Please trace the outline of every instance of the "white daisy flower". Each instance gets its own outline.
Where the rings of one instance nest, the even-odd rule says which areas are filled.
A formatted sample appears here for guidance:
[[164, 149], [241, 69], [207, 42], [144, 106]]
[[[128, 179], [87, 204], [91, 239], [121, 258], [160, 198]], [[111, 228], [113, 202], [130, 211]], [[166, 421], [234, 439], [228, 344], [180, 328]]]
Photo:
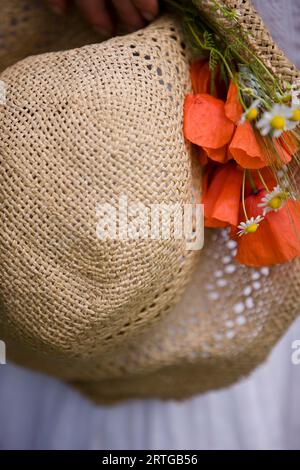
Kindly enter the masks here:
[[292, 130], [299, 126], [300, 122], [300, 106], [298, 105], [293, 104], [290, 109], [290, 113], [289, 122], [288, 124], [289, 130]]
[[257, 124], [257, 128], [261, 131], [262, 136], [265, 136], [272, 132], [273, 137], [278, 138], [284, 131], [289, 130], [290, 123], [289, 119], [291, 115], [291, 107], [281, 104], [275, 104], [271, 111], [266, 111], [261, 118]]
[[257, 216], [256, 218], [252, 217], [245, 222], [241, 222], [238, 226], [239, 231], [238, 232], [238, 236], [246, 235], [247, 234], [251, 233], [255, 233], [257, 230], [261, 221], [265, 218], [261, 216]]
[[257, 206], [263, 208], [263, 213], [264, 217], [267, 213], [274, 211], [276, 212], [282, 208], [286, 203], [290, 196], [288, 192], [283, 190], [278, 184], [277, 186], [273, 188], [273, 190], [265, 195], [262, 199], [262, 202]]
[[240, 122], [242, 125], [245, 121], [249, 121], [249, 122], [253, 121], [258, 117], [259, 111], [260, 100], [258, 99], [254, 101], [244, 113], [241, 118]]

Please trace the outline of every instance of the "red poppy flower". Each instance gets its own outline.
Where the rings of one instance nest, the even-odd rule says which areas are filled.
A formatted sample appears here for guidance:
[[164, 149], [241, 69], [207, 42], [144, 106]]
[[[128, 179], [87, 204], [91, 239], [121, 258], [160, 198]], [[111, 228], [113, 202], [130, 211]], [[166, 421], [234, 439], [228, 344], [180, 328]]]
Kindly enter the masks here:
[[[280, 210], [269, 212], [260, 223], [256, 232], [237, 237], [237, 229], [233, 228], [233, 237], [237, 240], [238, 244], [236, 259], [241, 263], [246, 265], [255, 267], [262, 266], [269, 266], [290, 261], [300, 255], [300, 203], [295, 201], [289, 200]], [[245, 205], [248, 217], [256, 217], [262, 214], [262, 208], [258, 206], [262, 199], [266, 194], [266, 190], [261, 190], [255, 195], [248, 196], [245, 200]], [[242, 208], [240, 211], [241, 220], [245, 220]]]
[[202, 203], [204, 204], [205, 227], [224, 227], [230, 225], [238, 225], [239, 213], [243, 175], [243, 171], [239, 169], [233, 161], [225, 165], [217, 165], [213, 164], [207, 167], [204, 178]]
[[[212, 97], [209, 93], [211, 77], [208, 61], [200, 60], [194, 63], [191, 68], [191, 78], [195, 95], [190, 94], [186, 98], [184, 109], [184, 132], [186, 139], [203, 148], [210, 159], [220, 163], [226, 163], [233, 157], [238, 164], [247, 169], [258, 169], [272, 165], [280, 166], [289, 162], [292, 156], [299, 148], [299, 144], [291, 134], [287, 132], [279, 139], [262, 138], [259, 133], [255, 133], [251, 124], [247, 120], [243, 124], [239, 124], [243, 111], [240, 101], [237, 86], [231, 81], [225, 102], [217, 98], [217, 90]], [[215, 86], [215, 91], [219, 87]]]

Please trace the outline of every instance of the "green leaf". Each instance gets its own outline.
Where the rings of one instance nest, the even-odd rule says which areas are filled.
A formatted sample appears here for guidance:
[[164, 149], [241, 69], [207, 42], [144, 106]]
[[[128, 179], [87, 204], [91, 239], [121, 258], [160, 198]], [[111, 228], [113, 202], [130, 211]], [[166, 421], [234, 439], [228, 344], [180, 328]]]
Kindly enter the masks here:
[[219, 57], [215, 50], [213, 48], [210, 53], [209, 60], [209, 67], [211, 72], [214, 72], [219, 61]]
[[216, 48], [215, 47], [215, 42], [212, 33], [211, 33], [206, 30], [203, 35], [204, 45], [206, 47], [210, 49]]

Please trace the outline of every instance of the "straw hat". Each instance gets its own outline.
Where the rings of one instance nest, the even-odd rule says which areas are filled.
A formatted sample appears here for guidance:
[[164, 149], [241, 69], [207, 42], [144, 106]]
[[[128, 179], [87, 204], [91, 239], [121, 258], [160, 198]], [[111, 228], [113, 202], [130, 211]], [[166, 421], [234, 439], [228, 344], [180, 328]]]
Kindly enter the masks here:
[[[96, 401], [109, 402], [132, 397], [184, 398], [193, 394], [228, 385], [245, 375], [265, 359], [271, 348], [297, 315], [299, 308], [299, 261], [271, 268], [252, 269], [236, 264], [234, 260], [235, 245], [225, 230], [206, 232], [203, 251], [189, 251], [184, 240], [99, 240], [96, 236], [96, 206], [101, 202], [117, 204], [120, 195], [126, 194], [131, 202], [141, 201], [147, 206], [154, 204], [191, 204], [199, 200], [199, 171], [182, 136], [182, 102], [189, 89], [189, 54], [184, 45], [179, 21], [166, 15], [142, 31], [100, 43], [76, 17], [51, 21], [51, 14], [38, 2], [8, 1], [4, 2], [4, 41], [0, 49], [1, 79], [6, 85], [6, 103], [0, 106], [1, 188], [0, 274], [1, 278], [0, 337], [6, 342], [8, 357], [20, 364], [59, 377], [73, 384]], [[228, 5], [238, 7], [241, 26], [250, 30], [249, 41], [266, 63], [285, 79], [298, 79], [298, 73], [273, 43], [261, 20], [248, 1], [226, 1]], [[209, 8], [211, 1], [198, 1], [200, 8]], [[78, 49], [73, 48], [83, 44], [92, 44]], [[216, 12], [218, 21], [225, 20]]]

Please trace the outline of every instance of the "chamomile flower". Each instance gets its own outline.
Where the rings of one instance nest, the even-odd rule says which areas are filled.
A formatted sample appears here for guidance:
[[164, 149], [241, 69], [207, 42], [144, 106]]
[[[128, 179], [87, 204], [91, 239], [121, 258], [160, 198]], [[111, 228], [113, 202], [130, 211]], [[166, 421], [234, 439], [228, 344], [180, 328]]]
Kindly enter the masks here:
[[300, 106], [298, 105], [293, 104], [290, 109], [290, 113], [288, 125], [288, 129], [291, 130], [292, 130], [299, 126], [300, 122]]
[[291, 107], [281, 104], [275, 104], [271, 111], [266, 111], [261, 118], [257, 124], [257, 126], [263, 137], [271, 133], [273, 137], [277, 138], [280, 137], [283, 132], [290, 129], [291, 124], [289, 120], [291, 113]]
[[254, 101], [244, 113], [242, 116], [240, 123], [242, 124], [246, 121], [250, 121], [249, 122], [253, 121], [258, 118], [259, 110], [260, 100], [258, 99]]
[[238, 226], [239, 231], [237, 233], [240, 237], [247, 234], [254, 233], [256, 232], [259, 227], [260, 222], [265, 218], [261, 216], [257, 216], [256, 218], [252, 217], [245, 222], [241, 222]]
[[272, 191], [268, 193], [263, 197], [261, 201], [263, 201], [257, 206], [263, 208], [263, 213], [264, 217], [267, 213], [274, 211], [276, 212], [282, 208], [286, 203], [290, 196], [288, 192], [283, 190], [279, 185], [278, 185], [274, 187]]

